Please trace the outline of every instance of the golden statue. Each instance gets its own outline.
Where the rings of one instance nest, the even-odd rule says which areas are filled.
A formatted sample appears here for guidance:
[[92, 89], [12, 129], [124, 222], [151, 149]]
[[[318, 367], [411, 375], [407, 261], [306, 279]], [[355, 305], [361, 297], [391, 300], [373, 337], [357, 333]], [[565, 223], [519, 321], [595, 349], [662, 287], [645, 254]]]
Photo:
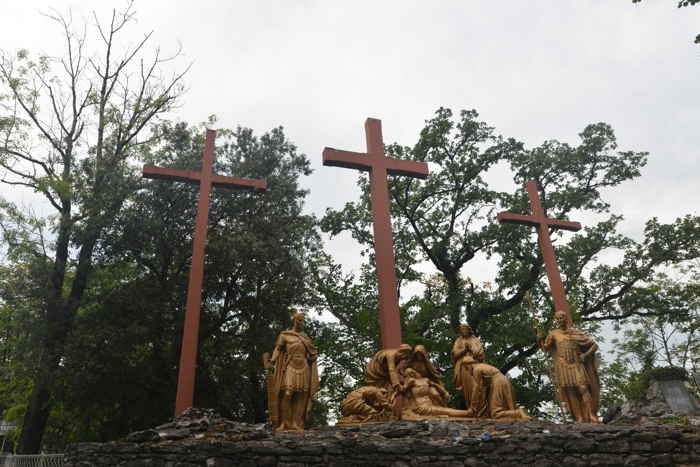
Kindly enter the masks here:
[[531, 420], [524, 410], [516, 407], [515, 398], [510, 381], [494, 366], [481, 362], [474, 362], [465, 366], [473, 382], [473, 386], [468, 408], [469, 416], [475, 417], [516, 421], [526, 421]]
[[338, 422], [338, 425], [353, 424], [359, 424], [385, 422], [392, 419], [391, 403], [387, 389], [374, 386], [365, 386], [351, 392], [341, 403], [341, 412], [343, 416]]
[[471, 381], [467, 398], [473, 402], [466, 411], [448, 407], [449, 393], [442, 383], [441, 376], [431, 362], [424, 346], [418, 345], [413, 349], [406, 343], [395, 349], [387, 349], [377, 352], [366, 366], [365, 382], [368, 385], [351, 392], [341, 403], [342, 418], [338, 424], [358, 424], [380, 422], [395, 419], [413, 420], [442, 419], [474, 421], [479, 417], [521, 421], [530, 419], [525, 413], [516, 407], [510, 382], [495, 368], [475, 359], [483, 360], [484, 352], [478, 337], [472, 335], [470, 327], [462, 325], [462, 335], [455, 344], [452, 354], [462, 378]]
[[[428, 356], [427, 351], [423, 345], [417, 345], [413, 350], [410, 359], [406, 361], [405, 366], [407, 368], [411, 368], [416, 371], [422, 376], [443, 387], [441, 374], [434, 367]], [[404, 372], [404, 364], [401, 364], [399, 370], [400, 375]]]
[[273, 354], [268, 363], [274, 366], [268, 382], [268, 406], [270, 418], [275, 430], [284, 431], [303, 431], [306, 419], [310, 410], [313, 396], [320, 388], [317, 364], [318, 351], [308, 336], [302, 332], [305, 317], [303, 313], [295, 313], [292, 318], [292, 328], [281, 333], [276, 342]]
[[474, 335], [471, 327], [467, 324], [460, 324], [460, 335], [454, 343], [451, 353], [451, 359], [454, 364], [454, 379], [455, 387], [462, 391], [469, 417], [479, 418], [502, 419], [517, 421], [525, 421], [530, 419], [523, 410], [516, 407], [514, 394], [510, 382], [497, 368], [484, 362], [484, 349], [479, 337]]
[[454, 409], [447, 407], [450, 396], [448, 392], [442, 384], [422, 375], [414, 368], [409, 367], [404, 370], [405, 380], [405, 384], [404, 389], [408, 395], [407, 400], [402, 409], [402, 419], [407, 420], [419, 420], [435, 418], [466, 419], [470, 416], [467, 411]]
[[413, 351], [410, 345], [404, 344], [394, 349], [385, 349], [377, 352], [367, 364], [365, 374], [365, 383], [369, 386], [373, 386], [385, 388], [390, 392], [401, 392], [403, 387], [401, 382], [402, 378], [399, 373], [398, 369], [401, 364], [405, 365], [413, 357]]
[[453, 379], [456, 389], [461, 390], [463, 394], [465, 402], [465, 406], [469, 409], [471, 402], [471, 397], [474, 390], [474, 380], [471, 372], [468, 366], [474, 363], [484, 361], [484, 350], [481, 342], [479, 338], [473, 334], [472, 328], [467, 324], [460, 324], [460, 335], [454, 343], [451, 353], [451, 359], [454, 365], [454, 374]]
[[575, 421], [582, 423], [601, 423], [596, 415], [599, 407], [600, 384], [595, 361], [595, 353], [598, 347], [590, 338], [577, 329], [570, 326], [566, 314], [562, 311], [557, 311], [554, 317], [558, 327], [550, 332], [545, 339], [538, 328], [537, 333], [537, 341], [543, 351], [553, 353], [554, 381], [559, 396], [566, 404]]
[[433, 418], [464, 417], [466, 411], [456, 411], [447, 407], [449, 394], [442, 384], [440, 374], [431, 363], [424, 346], [419, 345], [412, 349], [408, 344], [403, 344], [397, 348], [381, 350], [375, 354], [366, 366], [365, 381], [367, 385], [352, 392], [341, 403], [342, 418], [340, 424], [358, 424], [401, 419], [417, 420]]

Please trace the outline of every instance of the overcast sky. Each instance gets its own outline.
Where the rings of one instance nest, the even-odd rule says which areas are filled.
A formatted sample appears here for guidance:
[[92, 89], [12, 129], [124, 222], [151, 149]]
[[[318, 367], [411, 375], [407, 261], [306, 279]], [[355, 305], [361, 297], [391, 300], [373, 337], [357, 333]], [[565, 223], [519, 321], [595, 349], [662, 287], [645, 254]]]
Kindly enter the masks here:
[[[687, 213], [698, 214], [700, 129], [700, 46], [691, 43], [700, 30], [700, 8], [677, 9], [674, 2], [649, 0], [637, 5], [628, 0], [532, 0], [516, 2], [474, 1], [263, 1], [233, 2], [202, 0], [196, 2], [143, 0], [136, 1], [138, 21], [123, 39], [133, 43], [145, 32], [155, 30], [152, 43], [172, 52], [181, 43], [185, 56], [179, 66], [194, 62], [186, 81], [189, 89], [175, 117], [194, 124], [216, 113], [221, 127], [250, 126], [259, 134], [281, 124], [292, 141], [311, 159], [316, 172], [303, 183], [311, 192], [306, 207], [319, 215], [328, 207], [341, 208], [345, 202], [357, 199], [356, 175], [350, 171], [320, 166], [323, 146], [365, 151], [363, 123], [367, 116], [382, 119], [385, 142], [413, 145], [425, 120], [441, 105], [455, 110], [475, 108], [498, 133], [535, 146], [550, 138], [577, 145], [579, 132], [589, 123], [606, 121], [615, 129], [621, 150], [649, 151], [650, 160], [641, 177], [607, 194], [614, 211], [625, 214], [624, 232], [639, 239], [645, 220], [654, 215], [667, 222]], [[75, 19], [89, 18], [94, 7], [101, 18], [125, 2], [49, 0], [3, 1], [0, 22], [0, 48], [60, 53], [60, 31], [40, 13], [55, 8], [63, 12], [72, 9]], [[357, 252], [343, 239], [329, 244], [337, 259], [351, 266]], [[0, 185], [3, 196], [28, 201], [26, 196]]]

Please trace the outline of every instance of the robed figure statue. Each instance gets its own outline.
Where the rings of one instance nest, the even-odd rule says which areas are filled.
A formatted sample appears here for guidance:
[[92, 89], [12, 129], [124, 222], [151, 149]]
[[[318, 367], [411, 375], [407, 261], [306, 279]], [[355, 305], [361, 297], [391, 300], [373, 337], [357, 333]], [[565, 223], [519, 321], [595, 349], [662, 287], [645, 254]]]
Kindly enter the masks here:
[[274, 428], [280, 431], [300, 431], [304, 429], [306, 420], [310, 410], [313, 396], [317, 393], [320, 387], [317, 365], [318, 351], [308, 336], [302, 332], [305, 317], [303, 313], [295, 313], [293, 317], [292, 329], [284, 331], [279, 335], [270, 361], [274, 369], [269, 382], [268, 393], [268, 405], [270, 418]]
[[551, 331], [545, 338], [538, 329], [536, 337], [542, 350], [553, 353], [554, 381], [558, 395], [567, 406], [575, 421], [582, 423], [600, 423], [597, 414], [599, 406], [600, 384], [596, 366], [595, 353], [598, 347], [590, 338], [577, 329], [570, 326], [566, 314], [562, 311], [556, 311], [555, 318], [558, 328]]
[[400, 373], [401, 368], [413, 357], [413, 349], [408, 344], [402, 344], [397, 348], [381, 350], [375, 354], [367, 364], [365, 371], [365, 385], [386, 388], [390, 394], [402, 391], [402, 377]]
[[468, 408], [469, 417], [485, 418], [515, 421], [528, 421], [530, 418], [523, 409], [517, 407], [514, 393], [510, 382], [498, 368], [483, 362], [475, 362], [465, 366], [470, 373], [473, 383], [473, 387]]
[[456, 388], [462, 391], [466, 407], [469, 408], [471, 404], [471, 398], [475, 388], [475, 381], [469, 365], [475, 363], [484, 361], [484, 350], [481, 342], [479, 338], [473, 334], [472, 328], [467, 324], [460, 324], [460, 335], [454, 343], [451, 353], [451, 359], [454, 365], [454, 373], [453, 380]]

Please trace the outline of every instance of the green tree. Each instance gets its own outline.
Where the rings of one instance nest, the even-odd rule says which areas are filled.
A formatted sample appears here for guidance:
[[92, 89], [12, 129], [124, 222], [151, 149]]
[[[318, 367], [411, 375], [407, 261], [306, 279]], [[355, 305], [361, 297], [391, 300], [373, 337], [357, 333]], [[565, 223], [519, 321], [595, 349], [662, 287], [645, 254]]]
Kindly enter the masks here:
[[[268, 181], [268, 189], [264, 194], [214, 189], [211, 202], [205, 270], [195, 406], [216, 407], [221, 412], [242, 421], [263, 422], [266, 416], [265, 391], [262, 354], [271, 350], [278, 332], [289, 326], [290, 314], [296, 309], [304, 309], [316, 302], [309, 275], [314, 266], [320, 247], [315, 218], [302, 213], [304, 197], [309, 193], [299, 187], [299, 178], [310, 173], [309, 161], [285, 136], [280, 127], [258, 137], [248, 129], [218, 130], [215, 171]], [[145, 327], [143, 345], [147, 345], [161, 383], [146, 386], [156, 391], [165, 390], [163, 410], [149, 412], [162, 419], [171, 413], [184, 315], [184, 307], [197, 193], [196, 188], [163, 181], [145, 181], [122, 211], [101, 245], [99, 259], [103, 268], [119, 270], [130, 264], [138, 265], [134, 279], [124, 293], [117, 309], [128, 311]], [[200, 170], [204, 128], [165, 124], [161, 126], [161, 144], [145, 156], [146, 162], [181, 169]], [[135, 293], [148, 298], [137, 304], [131, 303]]]
[[95, 20], [94, 29], [101, 53], [89, 56], [86, 50], [93, 47], [85, 32], [76, 33], [70, 19], [59, 15], [51, 17], [61, 29], [65, 43], [65, 57], [40, 56], [34, 60], [24, 49], [14, 54], [4, 51], [0, 57], [0, 165], [6, 174], [2, 181], [6, 185], [22, 187], [40, 194], [54, 211], [46, 220], [52, 237], [35, 254], [49, 263], [44, 280], [45, 293], [35, 328], [41, 342], [37, 368], [32, 378], [32, 392], [22, 426], [19, 453], [38, 453], [50, 410], [51, 395], [65, 344], [72, 331], [74, 320], [93, 270], [94, 251], [105, 229], [110, 226], [126, 199], [131, 174], [127, 161], [148, 139], [144, 135], [150, 123], [172, 108], [182, 91], [182, 73], [167, 77], [162, 74], [162, 65], [167, 61], [157, 49], [149, 60], [145, 48], [152, 34], [147, 34], [132, 48], [120, 50], [117, 38], [134, 18], [133, 6], [129, 3], [123, 13], [114, 12], [106, 24]]
[[[495, 135], [494, 129], [479, 120], [476, 111], [464, 111], [455, 119], [449, 109], [439, 109], [422, 131], [415, 146], [387, 145], [387, 156], [430, 162], [431, 174], [425, 182], [396, 178], [389, 182], [392, 204], [392, 223], [397, 241], [397, 274], [402, 278], [407, 270], [415, 274], [418, 263], [426, 262], [439, 273], [439, 280], [402, 304], [404, 340], [410, 343], [425, 340], [436, 350], [435, 357], [445, 369], [452, 365], [445, 359], [460, 322], [467, 321], [484, 342], [488, 359], [505, 373], [517, 367], [520, 374], [515, 382], [521, 395], [535, 391], [544, 368], [539, 360], [530, 358], [539, 350], [534, 341], [532, 318], [522, 304], [525, 294], [531, 292], [537, 304], [538, 319], [547, 325], [552, 314], [542, 260], [533, 229], [521, 226], [499, 225], [493, 220], [498, 211], [529, 213], [529, 202], [522, 187], [510, 193], [498, 191], [486, 182], [492, 173], [509, 169], [516, 187], [521, 187], [531, 178], [537, 181], [546, 215], [562, 219], [585, 212], [600, 219], [573, 236], [552, 232], [562, 276], [578, 325], [594, 333], [602, 321], [614, 322], [633, 316], [656, 315], [663, 311], [646, 307], [653, 275], [665, 266], [691, 260], [700, 256], [700, 218], [688, 216], [666, 225], [652, 219], [647, 223], [643, 241], [635, 241], [615, 231], [622, 217], [610, 212], [610, 205], [603, 199], [603, 192], [639, 175], [646, 161], [647, 153], [618, 150], [613, 130], [604, 123], [588, 125], [580, 135], [580, 145], [574, 146], [552, 140], [527, 150], [522, 143]], [[362, 199], [338, 211], [328, 210], [321, 227], [332, 235], [347, 231], [371, 252], [368, 182], [361, 176]], [[479, 256], [498, 263], [498, 271], [491, 282], [480, 284], [470, 278], [468, 264]], [[623, 259], [615, 265], [596, 261], [602, 252], [616, 252]], [[528, 395], [533, 405], [546, 395]]]
[[[112, 440], [135, 430], [153, 427], [172, 417], [194, 227], [197, 187], [169, 182], [133, 178], [124, 204], [95, 247], [92, 275], [75, 318], [72, 332], [66, 343], [52, 394], [52, 405], [43, 446], [59, 450], [68, 442]], [[258, 137], [250, 129], [218, 130], [216, 172], [268, 180], [266, 193], [234, 192], [216, 189], [212, 191], [197, 373], [195, 406], [210, 407], [231, 418], [252, 423], [266, 420], [265, 388], [261, 354], [271, 350], [278, 332], [288, 327], [292, 311], [313, 306], [317, 300], [311, 275], [320, 259], [320, 243], [315, 219], [301, 212], [307, 192], [299, 187], [300, 178], [310, 173], [309, 162], [285, 136], [280, 127]], [[143, 148], [143, 162], [180, 169], [200, 170], [205, 128], [165, 122], [158, 127], [159, 140]], [[15, 378], [5, 382], [15, 384], [0, 398], [14, 417], [23, 410], [26, 395]], [[21, 368], [28, 364], [16, 339], [6, 347], [14, 356], [9, 363]], [[325, 416], [326, 406], [319, 404], [314, 413], [322, 420]], [[17, 301], [4, 300], [10, 310], [16, 308]], [[310, 334], [315, 334], [317, 325], [310, 319]], [[21, 289], [8, 282], [7, 290]], [[19, 318], [15, 311], [4, 316]], [[17, 267], [14, 259], [7, 266]]]
[[700, 275], [697, 271], [697, 262], [693, 262], [689, 265], [657, 274], [650, 284], [644, 306], [647, 311], [646, 316], [637, 316], [616, 327], [617, 335], [613, 340], [613, 360], [606, 371], [611, 379], [609, 391], [618, 399], [639, 397], [639, 393], [644, 390], [645, 378], [653, 369], [671, 367], [682, 368], [690, 372], [697, 372], [700, 368], [700, 337], [698, 333], [700, 326]]

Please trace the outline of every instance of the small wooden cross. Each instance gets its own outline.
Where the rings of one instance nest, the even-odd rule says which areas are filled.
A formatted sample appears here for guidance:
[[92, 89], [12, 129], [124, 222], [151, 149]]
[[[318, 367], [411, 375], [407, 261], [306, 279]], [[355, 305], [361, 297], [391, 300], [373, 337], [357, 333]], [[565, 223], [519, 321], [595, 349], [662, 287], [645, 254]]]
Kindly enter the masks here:
[[395, 262], [390, 215], [390, 205], [387, 174], [425, 179], [429, 174], [427, 162], [408, 161], [385, 157], [380, 120], [368, 118], [365, 123], [367, 153], [361, 153], [325, 148], [323, 152], [323, 165], [370, 171], [371, 205], [372, 209], [375, 253], [379, 295], [379, 313], [382, 347], [386, 349], [400, 347], [402, 340], [395, 271]]
[[205, 245], [207, 233], [210, 189], [212, 185], [219, 187], [261, 191], [265, 191], [267, 187], [265, 180], [248, 179], [227, 177], [213, 173], [215, 130], [207, 130], [201, 172], [163, 168], [147, 165], [143, 166], [143, 176], [147, 178], [177, 181], [199, 185], [199, 195], [193, 244], [192, 264], [190, 271], [187, 295], [186, 315], [184, 324], [176, 401], [175, 416], [179, 415], [193, 404], [200, 313], [201, 303]]
[[570, 324], [572, 323], [572, 317], [557, 264], [554, 250], [549, 233], [549, 227], [572, 231], [579, 231], [582, 227], [580, 223], [547, 218], [541, 205], [536, 182], [532, 180], [527, 183], [526, 187], [532, 208], [532, 216], [504, 212], [497, 214], [497, 220], [501, 222], [523, 224], [537, 228], [539, 244], [543, 255], [546, 271], [556, 311], [564, 311]]

